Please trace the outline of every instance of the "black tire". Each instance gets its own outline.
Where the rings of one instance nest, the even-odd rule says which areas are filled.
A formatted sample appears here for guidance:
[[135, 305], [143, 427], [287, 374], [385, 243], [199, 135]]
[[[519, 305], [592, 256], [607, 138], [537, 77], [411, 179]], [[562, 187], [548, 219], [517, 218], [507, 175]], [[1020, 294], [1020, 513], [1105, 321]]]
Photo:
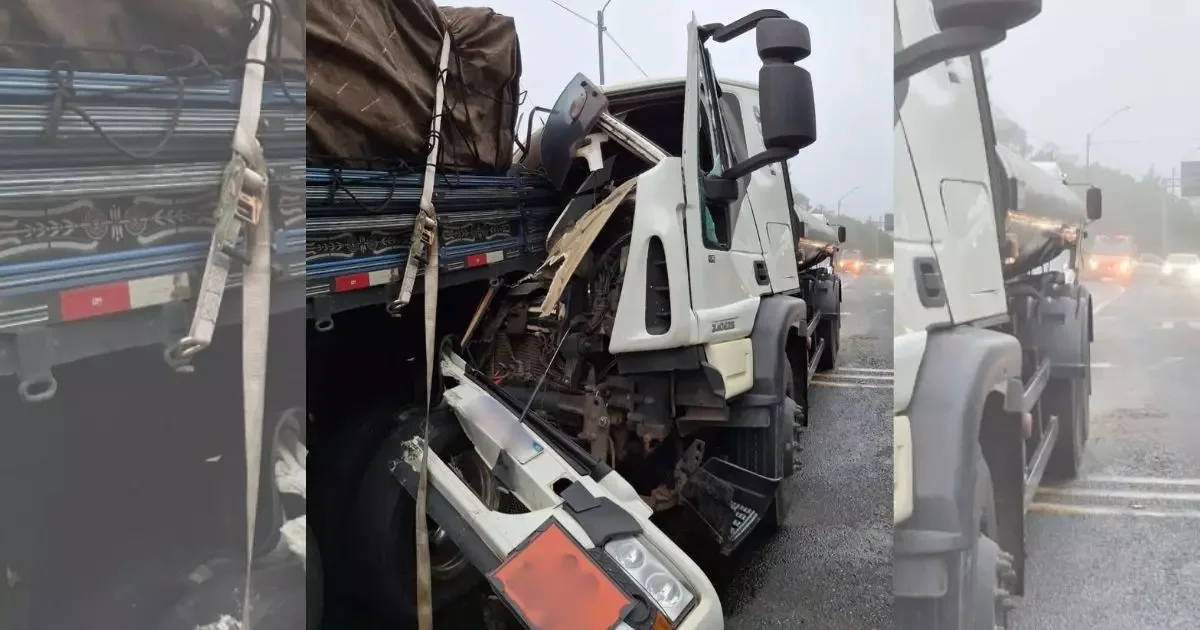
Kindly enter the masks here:
[[311, 527], [306, 527], [307, 540], [306, 547], [307, 558], [306, 563], [306, 630], [319, 630], [321, 626], [325, 604], [324, 579], [320, 551]]
[[[377, 612], [384, 620], [400, 624], [410, 621], [415, 615], [415, 502], [389, 471], [394, 453], [378, 448], [372, 455], [360, 485], [351, 513], [350, 525], [345, 530], [348, 537], [346, 551], [352, 559], [353, 574], [345, 577], [358, 594], [357, 599]], [[430, 415], [429, 446], [445, 459], [460, 455], [475, 457], [473, 446], [462, 432], [451, 410], [443, 406], [433, 410]], [[460, 599], [482, 583], [482, 577], [465, 559], [463, 569], [452, 577], [440, 579], [435, 575], [433, 586], [433, 607], [435, 612]], [[409, 422], [423, 422], [424, 409], [410, 410], [400, 413], [397, 425]]]
[[827, 372], [835, 369], [840, 348], [840, 319], [826, 317], [818, 326], [816, 332], [816, 339], [824, 341], [824, 349], [816, 367], [816, 372]]
[[[295, 630], [304, 626], [307, 614], [305, 569], [298, 561], [286, 561], [255, 568], [252, 577], [251, 626], [257, 630]], [[225, 561], [210, 565], [214, 570], [211, 578], [194, 587], [156, 628], [160, 630], [193, 630], [215, 622], [225, 615], [241, 620], [240, 604], [245, 582], [244, 566], [242, 562]]]
[[[772, 504], [759, 524], [760, 531], [769, 535], [777, 532], [784, 524], [792, 506], [790, 498], [788, 482], [794, 472], [793, 450], [797, 434], [795, 416], [788, 417], [786, 413], [780, 416], [784, 419], [783, 426], [754, 429], [738, 429], [731, 435], [732, 449], [732, 462], [764, 475], [781, 474], [784, 478], [777, 487]], [[794, 405], [795, 385], [791, 363], [784, 361], [784, 395]], [[767, 470], [774, 465], [762, 462], [763, 458], [777, 456], [771, 451], [772, 447], [783, 448], [783, 471]], [[790, 408], [785, 400], [785, 410]]]
[[1047, 385], [1042, 397], [1043, 413], [1058, 417], [1058, 435], [1044, 475], [1047, 480], [1061, 481], [1073, 479], [1078, 477], [1082, 463], [1086, 440], [1086, 425], [1089, 412], [1089, 396], [1087, 392], [1087, 384], [1083, 379], [1053, 380]]
[[[939, 598], [896, 598], [895, 603], [896, 630], [977, 630], [977, 628], [961, 628], [959, 622], [966, 607], [978, 606], [985, 599], [994, 606], [994, 582], [985, 580], [981, 585], [978, 574], [963, 571], [969, 566], [974, 567], [975, 563], [950, 561], [948, 565], [948, 589], [945, 595]], [[976, 543], [968, 553], [976, 553], [983, 547], [992, 543], [999, 534], [994, 501], [994, 492], [988, 467], [980, 455], [977, 466], [975, 501], [975, 514], [978, 533]], [[1007, 614], [996, 606], [994, 624], [989, 626], [985, 624], [977, 627], [1001, 630], [1007, 628]]]

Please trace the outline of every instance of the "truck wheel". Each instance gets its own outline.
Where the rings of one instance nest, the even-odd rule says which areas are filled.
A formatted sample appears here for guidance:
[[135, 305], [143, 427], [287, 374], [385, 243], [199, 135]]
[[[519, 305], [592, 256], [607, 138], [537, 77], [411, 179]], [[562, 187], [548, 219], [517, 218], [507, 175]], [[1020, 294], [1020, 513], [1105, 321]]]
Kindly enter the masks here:
[[840, 343], [840, 319], [825, 317], [818, 326], [816, 332], [817, 339], [824, 341], [824, 350], [819, 360], [816, 368], [819, 373], [835, 370]]
[[748, 429], [743, 431], [773, 432], [774, 442], [768, 436], [759, 443], [760, 452], [765, 452], [774, 444], [782, 443], [784, 468], [783, 477], [776, 490], [772, 504], [762, 522], [762, 530], [769, 534], [777, 532], [783, 526], [791, 509], [792, 504], [787, 481], [794, 474], [796, 442], [799, 433], [794, 410], [795, 404], [795, 383], [790, 361], [784, 361], [784, 413], [779, 415], [784, 426], [764, 429]]
[[[976, 481], [975, 510], [978, 532], [974, 550], [965, 553], [974, 553], [974, 562], [950, 562], [949, 588], [946, 594], [938, 598], [897, 598], [896, 603], [896, 627], [900, 630], [1006, 630], [1008, 626], [1008, 612], [1013, 606], [1006, 587], [1016, 575], [1012, 571], [1012, 557], [1000, 549], [995, 539], [999, 535], [990, 473], [986, 464], [980, 456]], [[973, 622], [969, 625], [959, 625], [964, 616]], [[974, 567], [973, 573], [962, 572], [962, 567]]]
[[[364, 603], [385, 617], [401, 625], [415, 617], [415, 504], [412, 498], [392, 475], [390, 466], [395, 454], [378, 448], [371, 458], [346, 528], [348, 554], [353, 557], [353, 588], [359, 592]], [[441, 407], [430, 411], [429, 445], [477, 492], [484, 504], [495, 508], [499, 503], [499, 496], [491, 472], [478, 456], [449, 408]], [[433, 607], [435, 612], [460, 599], [482, 583], [482, 577], [434, 523], [430, 521], [430, 548], [433, 582]], [[410, 409], [400, 413], [397, 424], [423, 421], [423, 409]]]
[[1086, 383], [1080, 379], [1051, 381], [1047, 386], [1042, 398], [1043, 412], [1058, 417], [1058, 436], [1046, 468], [1045, 477], [1049, 480], [1070, 480], [1078, 476], [1085, 447], [1085, 427], [1089, 413], [1089, 398]]
[[306, 526], [307, 541], [306, 546], [306, 630], [320, 630], [324, 607], [325, 594], [320, 551], [311, 528]]

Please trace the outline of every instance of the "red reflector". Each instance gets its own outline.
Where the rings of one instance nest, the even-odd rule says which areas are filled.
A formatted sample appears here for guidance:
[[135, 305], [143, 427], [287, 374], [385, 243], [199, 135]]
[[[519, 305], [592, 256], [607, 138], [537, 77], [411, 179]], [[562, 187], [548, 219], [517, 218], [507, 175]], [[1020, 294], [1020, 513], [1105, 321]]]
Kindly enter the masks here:
[[333, 290], [339, 292], [361, 289], [370, 286], [370, 278], [369, 273], [362, 273], [344, 276], [335, 278]]
[[126, 282], [119, 282], [67, 290], [60, 293], [60, 312], [62, 321], [70, 321], [111, 314], [127, 311], [131, 309], [130, 293]]
[[632, 600], [597, 566], [577, 543], [553, 519], [545, 529], [533, 535], [499, 567], [489, 576], [495, 591], [505, 598], [527, 627], [543, 630], [610, 630], [620, 622], [632, 607]]
[[467, 255], [466, 264], [468, 268], [476, 267], [486, 265], [488, 264], [488, 257], [486, 253], [478, 254]]

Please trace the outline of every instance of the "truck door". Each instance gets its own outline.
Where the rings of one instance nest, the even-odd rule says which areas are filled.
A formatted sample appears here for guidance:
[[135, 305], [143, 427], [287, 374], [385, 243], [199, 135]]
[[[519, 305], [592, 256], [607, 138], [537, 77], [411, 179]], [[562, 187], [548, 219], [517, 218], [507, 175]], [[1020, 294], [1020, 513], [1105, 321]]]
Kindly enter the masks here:
[[[908, 224], [909, 215], [901, 211], [897, 223], [897, 240], [913, 236], [927, 227], [933, 256], [915, 258], [912, 279], [896, 276], [896, 282], [914, 281], [921, 303], [927, 309], [947, 308], [954, 323], [966, 323], [1006, 313], [1007, 305], [1004, 291], [994, 205], [990, 182], [994, 139], [985, 140], [986, 93], [979, 94], [971, 59], [957, 58], [912, 76], [908, 81], [895, 87], [900, 103], [897, 124], [897, 162], [907, 169], [897, 175], [895, 203], [923, 205], [925, 226]], [[923, 3], [905, 3], [897, 6], [896, 23], [898, 46], [911, 44], [938, 31], [932, 14]]]
[[683, 128], [684, 213], [693, 309], [697, 319], [701, 343], [724, 341], [748, 336], [753, 327], [761, 294], [770, 293], [770, 280], [752, 213], [745, 203], [745, 185], [741, 186], [740, 198], [733, 201], [706, 199], [701, 183], [704, 176], [721, 172], [731, 164], [734, 157], [719, 101], [719, 91], [709, 58], [699, 39], [699, 26], [694, 18], [688, 26], [688, 59]]

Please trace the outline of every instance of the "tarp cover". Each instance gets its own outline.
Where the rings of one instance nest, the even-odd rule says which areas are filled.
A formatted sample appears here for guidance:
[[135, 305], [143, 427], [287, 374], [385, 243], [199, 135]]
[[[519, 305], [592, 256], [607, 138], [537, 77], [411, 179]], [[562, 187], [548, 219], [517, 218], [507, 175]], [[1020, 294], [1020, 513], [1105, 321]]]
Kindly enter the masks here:
[[446, 106], [441, 128], [442, 148], [439, 169], [481, 172], [500, 172], [511, 166], [515, 125], [519, 105], [520, 51], [514, 20], [486, 8], [440, 8], [428, 0], [309, 0], [307, 7], [307, 123], [309, 155], [354, 161], [361, 158], [396, 159], [419, 165], [424, 162], [432, 116], [443, 35], [449, 29], [453, 42], [446, 85]]
[[[237, 0], [2, 0], [0, 4], [0, 67], [47, 68], [59, 60], [68, 61], [76, 70], [157, 73], [165, 66], [181, 66], [178, 59], [160, 61], [143, 54], [131, 68], [128, 56], [85, 51], [91, 49], [134, 51], [150, 46], [169, 51], [178, 51], [182, 45], [200, 52], [211, 64], [230, 65], [245, 58], [248, 3]], [[275, 0], [283, 17], [283, 39], [279, 57], [299, 61], [303, 54], [302, 25], [305, 9], [300, 0]]]

